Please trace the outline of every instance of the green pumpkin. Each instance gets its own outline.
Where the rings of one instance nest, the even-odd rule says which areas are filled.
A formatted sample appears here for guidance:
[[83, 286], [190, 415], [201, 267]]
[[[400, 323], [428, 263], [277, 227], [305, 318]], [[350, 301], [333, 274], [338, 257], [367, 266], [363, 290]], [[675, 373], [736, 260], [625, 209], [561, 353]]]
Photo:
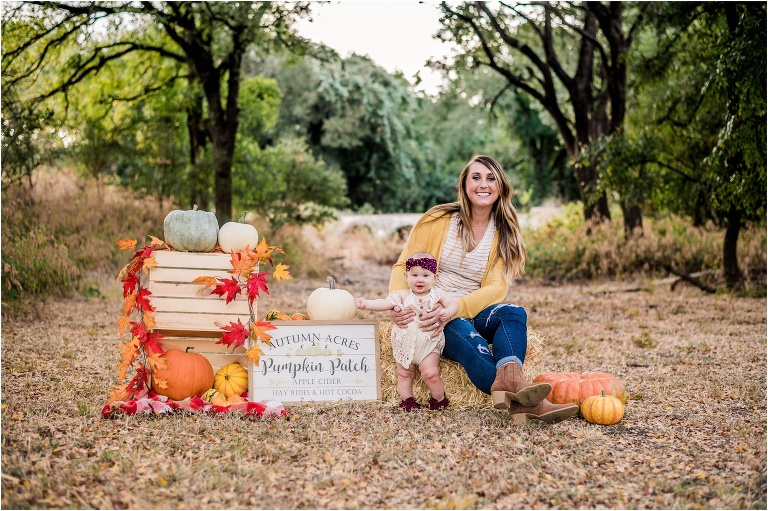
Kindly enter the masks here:
[[217, 219], [213, 213], [200, 210], [195, 205], [193, 210], [174, 210], [167, 215], [164, 221], [164, 241], [175, 250], [191, 252], [211, 252], [217, 245], [219, 228]]

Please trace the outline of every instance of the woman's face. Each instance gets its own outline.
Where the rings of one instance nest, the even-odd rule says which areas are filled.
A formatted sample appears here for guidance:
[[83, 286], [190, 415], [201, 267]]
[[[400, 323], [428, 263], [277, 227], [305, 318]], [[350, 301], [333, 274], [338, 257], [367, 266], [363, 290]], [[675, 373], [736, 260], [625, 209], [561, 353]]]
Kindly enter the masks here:
[[492, 171], [480, 162], [474, 162], [470, 167], [464, 184], [468, 199], [474, 208], [491, 208], [499, 197], [499, 185]]

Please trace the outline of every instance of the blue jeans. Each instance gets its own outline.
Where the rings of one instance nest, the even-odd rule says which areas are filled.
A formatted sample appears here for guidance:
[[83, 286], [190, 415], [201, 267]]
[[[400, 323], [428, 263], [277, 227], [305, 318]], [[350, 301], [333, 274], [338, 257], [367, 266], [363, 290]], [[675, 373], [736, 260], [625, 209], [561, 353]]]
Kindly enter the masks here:
[[[513, 361], [523, 365], [527, 347], [527, 314], [524, 308], [511, 304], [498, 304], [487, 307], [473, 319], [457, 318], [449, 322], [444, 329], [446, 343], [442, 356], [462, 364], [473, 384], [484, 393], [489, 394], [491, 386], [496, 376], [496, 369], [505, 363]], [[491, 353], [488, 340], [493, 344], [493, 352]]]

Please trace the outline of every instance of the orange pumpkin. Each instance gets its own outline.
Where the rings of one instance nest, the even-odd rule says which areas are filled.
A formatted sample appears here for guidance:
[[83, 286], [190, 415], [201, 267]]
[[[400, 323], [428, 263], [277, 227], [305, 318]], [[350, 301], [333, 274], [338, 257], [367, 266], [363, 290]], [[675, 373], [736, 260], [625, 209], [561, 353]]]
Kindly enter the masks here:
[[[159, 394], [178, 401], [194, 395], [201, 394], [213, 386], [214, 374], [210, 362], [202, 355], [183, 351], [176, 349], [168, 349], [160, 358], [166, 361], [168, 368], [155, 370], [152, 379], [152, 387]], [[160, 381], [164, 381], [166, 385], [165, 389], [160, 386]]]
[[582, 373], [544, 373], [535, 378], [534, 382], [549, 382], [552, 388], [547, 398], [550, 402], [559, 404], [572, 403], [579, 405], [587, 398], [593, 396], [599, 396], [603, 390], [608, 395], [618, 398], [622, 404], [626, 402], [626, 389], [623, 383], [615, 376], [604, 372], [586, 372]]
[[601, 391], [601, 395], [588, 397], [582, 404], [580, 409], [581, 413], [585, 420], [593, 424], [606, 425], [612, 425], [617, 423], [624, 417], [624, 406], [618, 398], [611, 396], [605, 394], [605, 391]]

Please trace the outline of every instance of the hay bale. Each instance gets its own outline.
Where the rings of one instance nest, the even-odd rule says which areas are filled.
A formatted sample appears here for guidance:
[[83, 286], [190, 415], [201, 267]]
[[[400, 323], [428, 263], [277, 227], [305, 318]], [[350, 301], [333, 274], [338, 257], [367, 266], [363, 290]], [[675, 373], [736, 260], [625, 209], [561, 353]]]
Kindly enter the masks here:
[[[484, 406], [492, 406], [491, 397], [478, 390], [471, 382], [462, 366], [456, 362], [442, 358], [440, 364], [440, 374], [445, 383], [446, 393], [451, 403], [451, 407]], [[379, 321], [380, 358], [382, 371], [382, 401], [396, 405], [400, 403], [400, 399], [397, 389], [397, 383], [396, 364], [393, 357], [391, 342], [391, 331], [394, 324], [390, 321]], [[540, 356], [543, 350], [543, 339], [539, 334], [529, 331], [527, 349], [523, 371], [526, 379], [531, 380], [541, 372], [540, 365]], [[414, 387], [414, 396], [420, 403], [426, 403], [430, 395], [426, 386], [417, 375]]]

